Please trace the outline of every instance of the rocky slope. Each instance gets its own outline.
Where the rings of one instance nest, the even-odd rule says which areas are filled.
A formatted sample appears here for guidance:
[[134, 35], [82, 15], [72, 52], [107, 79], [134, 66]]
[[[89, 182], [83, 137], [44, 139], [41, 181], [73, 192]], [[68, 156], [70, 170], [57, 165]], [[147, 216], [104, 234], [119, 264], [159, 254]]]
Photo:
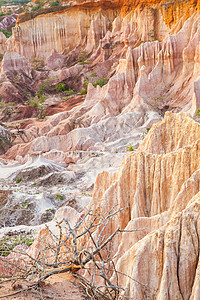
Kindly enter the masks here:
[[[122, 234], [115, 239], [110, 250], [110, 256], [115, 258], [116, 267], [119, 272], [118, 277], [118, 285], [124, 287], [125, 291], [121, 294], [122, 298], [131, 297], [131, 299], [175, 299], [198, 299], [199, 295], [199, 182], [199, 136], [200, 124], [183, 113], [175, 114], [166, 113], [164, 120], [153, 126], [148, 135], [136, 151], [127, 155], [118, 171], [113, 173], [109, 172], [100, 173], [96, 180], [93, 197], [94, 208], [98, 213], [114, 206], [126, 209], [117, 216], [113, 218], [105, 232], [114, 232], [118, 227], [129, 231]], [[27, 252], [35, 257], [43, 249], [39, 239], [43, 240], [49, 236], [46, 229], [41, 229], [39, 236]], [[72, 217], [67, 217], [72, 223], [79, 219], [79, 215]], [[102, 228], [100, 228], [93, 236], [98, 235]], [[115, 275], [110, 279], [115, 283]]]
[[[127, 156], [118, 172], [113, 174], [105, 172], [98, 175], [94, 191], [93, 199], [102, 199], [101, 206], [118, 204], [127, 209], [120, 219], [122, 228], [131, 229], [142, 229], [134, 233], [124, 233], [115, 252], [117, 259], [117, 267], [121, 272], [129, 275], [139, 282], [121, 276], [121, 285], [127, 288], [124, 294], [135, 299], [144, 299], [147, 294], [150, 299], [198, 299], [199, 279], [198, 265], [199, 253], [199, 146], [199, 124], [184, 114], [173, 115], [167, 112], [163, 121], [154, 126], [136, 152]], [[111, 225], [117, 227], [119, 223]]]

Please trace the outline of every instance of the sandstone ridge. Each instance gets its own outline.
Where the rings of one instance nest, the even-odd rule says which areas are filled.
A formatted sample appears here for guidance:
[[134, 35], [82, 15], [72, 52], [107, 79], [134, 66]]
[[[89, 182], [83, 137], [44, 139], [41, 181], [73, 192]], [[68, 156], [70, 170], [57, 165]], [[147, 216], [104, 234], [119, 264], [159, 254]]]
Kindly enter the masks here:
[[[100, 14], [104, 20], [106, 31], [101, 31], [101, 38], [105, 35], [107, 31], [112, 31], [116, 26], [121, 17], [126, 26], [134, 12], [136, 16], [136, 20], [133, 27], [143, 27], [144, 36], [138, 37], [138, 42], [145, 41], [151, 36], [162, 41], [166, 33], [173, 32], [182, 26], [184, 21], [191, 16], [194, 12], [198, 10], [198, 4], [194, 1], [173, 1], [169, 3], [162, 1], [96, 1], [72, 5], [66, 8], [62, 7], [52, 9], [44, 9], [35, 14], [31, 13], [22, 14], [18, 16], [17, 26], [13, 30], [13, 36], [9, 43], [9, 49], [13, 49], [20, 54], [33, 58], [37, 57], [44, 58], [55, 48], [59, 53], [67, 49], [73, 50], [78, 45], [86, 46], [90, 34], [90, 30], [96, 22]], [[101, 26], [97, 25], [93, 29], [96, 36], [96, 43], [99, 43], [100, 31]], [[142, 15], [142, 19], [137, 20], [138, 15]], [[144, 20], [147, 24], [142, 24]], [[28, 39], [32, 43], [27, 43]]]
[[[104, 172], [97, 177], [93, 198], [101, 199], [101, 207], [118, 204], [122, 207], [128, 207], [126, 212], [120, 217], [121, 227], [128, 229], [143, 229], [134, 233], [124, 233], [118, 241], [118, 249], [115, 249], [118, 270], [129, 275], [137, 280], [126, 279], [122, 276], [120, 280], [122, 286], [126, 286], [127, 290], [124, 294], [134, 299], [143, 299], [147, 296], [151, 299], [198, 299], [199, 279], [199, 191], [199, 142], [199, 124], [183, 113], [175, 115], [166, 113], [164, 120], [154, 126], [136, 152], [127, 155], [119, 171], [113, 174]], [[112, 228], [119, 225], [119, 220], [116, 220], [116, 224], [112, 224]]]
[[[115, 172], [103, 172], [98, 175], [95, 184], [93, 196], [94, 211], [99, 213], [109, 207], [117, 206], [124, 209], [119, 215], [113, 218], [105, 233], [113, 232], [118, 227], [129, 231], [115, 238], [110, 249], [112, 257], [114, 258], [119, 275], [119, 285], [125, 288], [121, 295], [122, 299], [128, 297], [135, 299], [175, 299], [198, 299], [199, 283], [199, 226], [200, 196], [199, 185], [200, 179], [199, 150], [200, 139], [199, 141], [200, 125], [185, 113], [173, 114], [169, 112], [165, 114], [164, 120], [153, 126], [148, 134], [137, 150], [127, 154], [119, 170]], [[29, 255], [36, 257], [41, 249], [40, 239], [49, 239], [49, 230], [42, 228], [33, 244], [28, 250]], [[57, 215], [60, 221], [67, 213], [72, 226], [79, 220], [80, 214], [67, 208]], [[115, 282], [114, 274], [110, 281]], [[52, 222], [51, 231], [55, 227]], [[93, 234], [98, 236], [98, 230]]]

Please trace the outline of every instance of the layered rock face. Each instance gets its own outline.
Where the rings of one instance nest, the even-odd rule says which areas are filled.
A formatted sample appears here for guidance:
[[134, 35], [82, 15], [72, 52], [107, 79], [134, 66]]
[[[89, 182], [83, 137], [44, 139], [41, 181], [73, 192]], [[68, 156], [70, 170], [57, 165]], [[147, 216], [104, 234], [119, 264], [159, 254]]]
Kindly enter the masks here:
[[59, 53], [66, 49], [70, 51], [79, 45], [88, 44], [87, 51], [98, 46], [100, 40], [110, 31], [116, 35], [117, 31], [122, 35], [123, 42], [127, 45], [131, 43], [131, 45], [135, 45], [142, 41], [143, 42], [156, 39], [163, 40], [167, 33], [171, 32], [177, 32], [182, 26], [184, 21], [193, 14], [198, 6], [195, 1], [182, 2], [184, 1], [166, 3], [163, 1], [124, 1], [101, 1], [78, 4], [61, 11], [49, 13], [49, 10], [38, 12], [36, 16], [29, 14], [23, 14], [18, 17], [17, 25], [13, 31], [13, 36], [9, 44], [9, 50], [13, 49], [20, 54], [30, 58], [45, 58], [55, 48]]
[[[45, 123], [35, 122], [25, 128], [25, 137], [17, 139], [13, 148], [7, 153], [7, 157], [13, 158], [20, 157], [24, 158], [30, 151], [42, 151], [48, 156], [53, 149], [62, 152], [62, 161], [68, 161], [65, 152], [79, 150], [120, 151], [130, 144], [137, 148], [138, 141], [149, 127], [155, 122], [159, 120], [166, 110], [179, 111], [187, 111], [194, 114], [199, 107], [199, 61], [198, 57], [199, 45], [199, 17], [196, 13], [184, 23], [181, 30], [176, 34], [167, 36], [162, 42], [154, 41], [143, 43], [138, 47], [130, 46], [133, 37], [137, 36], [134, 30], [125, 37], [130, 47], [126, 47], [126, 57], [119, 60], [119, 54], [122, 50], [121, 48], [112, 53], [108, 59], [102, 62], [102, 55], [103, 47], [115, 41], [118, 46], [126, 30], [109, 33], [101, 40], [101, 45], [93, 55], [93, 67], [100, 73], [109, 66], [105, 71], [110, 72], [113, 62], [117, 66], [107, 85], [95, 88], [89, 83], [87, 97], [83, 104], [71, 111], [50, 117]], [[78, 74], [89, 73], [88, 67], [84, 68], [83, 65], [77, 64], [69, 68], [65, 67], [61, 70], [54, 71], [51, 77], [66, 80]], [[33, 86], [37, 78], [42, 76], [33, 72], [32, 68], [27, 67]], [[135, 12], [129, 14], [130, 22], [125, 26], [128, 28], [133, 25], [135, 18]], [[123, 27], [124, 23], [117, 18], [115, 24]], [[52, 57], [57, 55], [58, 59], [64, 58], [54, 53], [49, 57], [50, 62]], [[15, 56], [11, 65], [15, 72]], [[4, 59], [2, 66], [6, 65], [7, 54]], [[20, 67], [22, 69], [23, 61], [21, 56]]]
[[[93, 20], [98, 19], [98, 16], [101, 15], [101, 8], [90, 3], [88, 6], [79, 7], [73, 6], [73, 7], [62, 12], [45, 14], [46, 15], [40, 15], [32, 20], [21, 23], [20, 21], [23, 20], [23, 16], [19, 17], [18, 24], [13, 31], [13, 36], [8, 47], [14, 47], [15, 51], [24, 56], [31, 58], [35, 58], [39, 57], [44, 59], [48, 55], [50, 55], [51, 51], [55, 48], [59, 53], [66, 49], [70, 51], [80, 44], [84, 43], [87, 37], [88, 31]], [[109, 28], [110, 21], [112, 22], [117, 14], [117, 9], [115, 10], [105, 5], [104, 16], [99, 18], [98, 30], [102, 31], [101, 35], [99, 38], [104, 36]]]
[[[124, 209], [119, 216], [114, 218], [107, 230], [111, 232], [118, 226], [123, 229], [136, 231], [122, 234], [117, 237], [110, 250], [115, 260], [117, 269], [128, 276], [119, 276], [119, 284], [126, 289], [122, 295], [136, 299], [198, 299], [199, 283], [199, 167], [199, 124], [190, 117], [198, 118], [200, 106], [200, 81], [199, 77], [200, 67], [199, 1], [175, 1], [171, 2], [155, 1], [97, 1], [99, 2], [80, 3], [59, 11], [42, 10], [35, 14], [20, 15], [12, 36], [6, 42], [8, 49], [1, 64], [0, 89], [3, 104], [15, 101], [21, 104], [27, 104], [27, 95], [34, 97], [41, 85], [47, 83], [51, 85], [45, 93], [47, 111], [56, 112], [42, 120], [34, 119], [22, 121], [22, 128], [18, 131], [10, 148], [0, 159], [0, 180], [1, 188], [11, 191], [2, 205], [0, 222], [6, 226], [17, 225], [30, 225], [29, 230], [34, 226], [51, 220], [52, 216], [47, 211], [71, 205], [79, 211], [72, 214], [74, 225], [79, 217], [79, 213], [91, 200], [90, 196], [93, 191], [93, 204], [97, 199], [99, 204], [96, 208], [103, 211], [107, 208], [117, 204]], [[21, 207], [28, 205], [32, 210], [23, 221], [23, 211], [16, 219], [17, 211], [9, 217], [8, 209], [15, 208], [18, 201]], [[60, 84], [64, 84], [68, 90], [67, 95], [80, 92], [87, 95], [77, 95], [63, 102], [57, 90]], [[39, 247], [40, 236], [49, 234], [43, 228], [34, 244], [28, 251], [34, 256]], [[61, 217], [70, 212], [69, 208], [59, 210]], [[34, 116], [34, 107], [28, 107], [28, 116]], [[56, 102], [61, 102], [62, 113], [57, 111]], [[38, 69], [34, 67], [34, 61], [43, 64]], [[127, 148], [131, 150], [138, 149], [128, 154]], [[0, 233], [7, 232], [3, 227]]]
[[[116, 268], [119, 272], [118, 277], [118, 285], [125, 289], [121, 294], [122, 299], [129, 297], [133, 299], [199, 299], [199, 220], [199, 194], [200, 169], [199, 162], [199, 141], [200, 125], [185, 113], [174, 114], [166, 113], [164, 119], [152, 128], [137, 150], [127, 155], [118, 171], [113, 173], [109, 172], [100, 173], [96, 180], [92, 201], [94, 205], [93, 211], [102, 212], [113, 207], [125, 208], [114, 218], [106, 229], [106, 234], [110, 234], [118, 228], [128, 230], [115, 238], [109, 251], [116, 264]], [[29, 255], [37, 256], [42, 247], [39, 241], [50, 239], [48, 229], [42, 229], [35, 241], [28, 251]], [[74, 227], [81, 216], [73, 210], [65, 209], [57, 214], [58, 221], [62, 219], [65, 215]], [[102, 229], [100, 227], [93, 235], [94, 240]], [[114, 275], [110, 279], [114, 284], [116, 279]]]
[[[89, 78], [89, 83], [86, 96], [81, 96], [81, 104], [69, 110], [45, 118], [43, 122], [39, 120], [27, 120], [18, 134], [10, 149], [2, 158], [2, 164], [0, 168], [3, 178], [9, 178], [12, 182], [23, 175], [25, 194], [27, 190], [27, 183], [40, 185], [42, 191], [42, 185], [66, 184], [62, 191], [72, 197], [73, 191], [81, 197], [80, 193], [90, 192], [98, 172], [104, 169], [111, 170], [119, 167], [129, 146], [136, 149], [153, 124], [161, 120], [166, 110], [170, 110], [175, 112], [186, 111], [194, 115], [200, 104], [199, 97], [199, 17], [197, 10], [197, 5], [190, 3], [181, 19], [180, 13], [185, 5], [184, 3], [169, 4], [166, 9], [163, 3], [129, 5], [129, 11], [122, 10], [124, 3], [95, 3], [76, 5], [63, 11], [39, 15], [32, 19], [25, 22], [20, 21], [14, 30], [14, 34], [6, 43], [12, 47], [12, 51], [7, 51], [2, 62], [2, 72], [0, 78], [0, 92], [2, 96], [2, 102], [16, 101], [23, 104], [28, 100], [26, 94], [34, 95], [40, 84], [46, 82], [56, 84], [65, 83], [67, 87], [74, 89], [74, 85], [78, 86], [75, 92], [80, 91], [84, 86], [83, 82]], [[73, 35], [72, 39], [67, 35], [55, 35], [55, 41], [51, 35], [51, 30], [55, 30], [55, 25], [58, 17], [61, 22], [75, 22], [67, 32]], [[48, 65], [38, 70], [34, 69], [32, 62], [27, 61], [35, 50], [41, 58], [44, 54]], [[49, 165], [49, 173], [42, 173], [39, 179], [35, 168], [41, 169], [41, 164], [36, 165], [32, 161], [32, 156], [37, 155]], [[91, 76], [97, 79], [109, 79], [107, 85], [93, 87]], [[34, 107], [23, 106], [24, 117], [34, 116]], [[60, 172], [51, 169], [52, 161], [64, 164], [64, 169]], [[38, 43], [23, 43], [30, 38], [25, 31], [29, 29], [30, 35], [35, 27], [34, 36]], [[167, 22], [164, 13], [171, 12], [175, 18], [172, 22]], [[47, 93], [45, 104], [51, 103], [53, 96]], [[66, 43], [73, 43], [70, 53]], [[15, 31], [20, 32], [19, 39], [16, 39]], [[61, 40], [64, 44], [57, 48], [54, 42], [59, 45]], [[8, 164], [11, 159], [16, 161], [13, 165]], [[55, 50], [64, 50], [62, 55]], [[83, 60], [76, 60], [80, 56], [83, 55]], [[65, 30], [70, 28], [64, 23]], [[74, 29], [79, 33], [78, 38]], [[35, 172], [30, 173], [33, 167]], [[70, 192], [67, 190], [70, 183]], [[21, 46], [16, 48], [16, 43]], [[13, 52], [14, 48], [18, 53]], [[75, 12], [77, 17], [73, 17]]]
[[115, 173], [104, 172], [98, 175], [95, 185], [93, 199], [101, 199], [100, 203], [101, 208], [118, 205], [127, 209], [124, 213], [112, 223], [111, 227], [113, 231], [119, 226], [128, 230], [140, 230], [132, 233], [124, 233], [113, 250], [113, 255], [116, 255], [117, 269], [131, 277], [120, 276], [120, 285], [127, 288], [123, 295], [136, 299], [184, 299], [198, 299], [199, 295], [199, 188], [199, 137], [200, 125], [185, 114], [176, 114], [166, 113], [164, 120], [153, 127], [136, 152], [127, 155], [120, 169]]

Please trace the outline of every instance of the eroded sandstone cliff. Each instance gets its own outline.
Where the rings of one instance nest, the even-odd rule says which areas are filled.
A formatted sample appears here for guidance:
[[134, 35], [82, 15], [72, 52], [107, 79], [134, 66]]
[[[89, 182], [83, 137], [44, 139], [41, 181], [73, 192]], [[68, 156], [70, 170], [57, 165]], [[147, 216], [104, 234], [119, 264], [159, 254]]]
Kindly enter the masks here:
[[[119, 226], [130, 231], [118, 235], [110, 250], [118, 270], [128, 276], [119, 276], [120, 285], [126, 290], [121, 295], [135, 299], [198, 299], [199, 283], [199, 169], [199, 140], [200, 126], [191, 116], [198, 120], [200, 105], [200, 60], [199, 1], [101, 1], [84, 3], [80, 2], [69, 7], [43, 10], [19, 16], [11, 38], [6, 41], [2, 34], [2, 53], [8, 48], [1, 65], [0, 90], [3, 105], [8, 105], [11, 100], [17, 102], [16, 107], [21, 110], [21, 118], [35, 117], [38, 110], [27, 102], [31, 98], [38, 99], [36, 94], [47, 86], [47, 90], [42, 94], [45, 106], [50, 113], [42, 121], [35, 118], [23, 120], [13, 112], [2, 117], [4, 121], [11, 120], [9, 135], [14, 137], [9, 145], [10, 149], [0, 158], [0, 188], [10, 191], [1, 208], [0, 227], [22, 225], [17, 230], [32, 233], [52, 218], [53, 213], [58, 209], [55, 219], [50, 224], [54, 228], [56, 218], [68, 217], [75, 224], [85, 206], [91, 201], [99, 213], [114, 205], [124, 208], [107, 229], [106, 235]], [[44, 236], [47, 241], [50, 233], [42, 228], [32, 247], [27, 252], [36, 257], [41, 246], [40, 237]], [[67, 94], [74, 94], [64, 101], [64, 92], [60, 94], [57, 89], [61, 83], [65, 85]], [[13, 233], [14, 228], [1, 228], [0, 234]], [[68, 206], [74, 206], [78, 211], [71, 210]], [[95, 83], [103, 80], [102, 86]], [[114, 274], [111, 280], [115, 282]]]
[[[115, 231], [119, 227], [128, 231], [121, 234], [115, 239], [109, 251], [116, 264], [116, 268], [119, 272], [118, 277], [118, 284], [125, 289], [121, 294], [122, 298], [130, 297], [134, 299], [188, 299], [198, 299], [199, 295], [199, 184], [200, 177], [199, 167], [199, 136], [200, 124], [184, 113], [174, 114], [166, 112], [164, 120], [154, 126], [136, 151], [127, 155], [118, 171], [113, 173], [105, 171], [97, 176], [93, 196], [93, 212], [100, 212], [112, 207], [124, 208], [117, 217], [113, 217], [104, 235]], [[29, 255], [36, 257], [43, 248], [39, 240], [51, 239], [47, 229], [42, 229], [34, 243], [28, 251]], [[80, 214], [75, 217], [70, 213], [68, 217], [73, 227], [80, 218]], [[93, 235], [94, 239], [99, 233], [98, 229]], [[110, 279], [114, 283], [116, 279], [114, 275]], [[60, 221], [63, 215], [58, 215]], [[71, 212], [66, 210], [65, 214]]]
[[8, 49], [13, 49], [20, 54], [30, 58], [46, 58], [54, 48], [59, 52], [66, 50], [70, 51], [79, 45], [84, 46], [88, 44], [87, 50], [91, 50], [98, 46], [100, 40], [109, 32], [123, 31], [126, 45], [133, 44], [138, 44], [145, 41], [158, 39], [160, 42], [170, 32], [174, 33], [181, 29], [185, 20], [198, 10], [198, 3], [195, 1], [176, 1], [168, 2], [160, 1], [106, 1], [88, 2], [71, 6], [60, 11], [50, 12], [48, 9], [37, 13], [35, 16], [30, 13], [22, 14], [18, 17], [17, 25], [13, 30], [13, 37], [10, 39]]
[[127, 290], [124, 294], [135, 299], [176, 299], [198, 299], [199, 281], [198, 263], [199, 257], [199, 147], [199, 124], [185, 114], [175, 114], [167, 113], [163, 121], [154, 126], [137, 151], [127, 156], [118, 172], [113, 174], [104, 172], [98, 176], [95, 186], [94, 199], [101, 199], [101, 207], [118, 204], [122, 207], [128, 207], [127, 216], [119, 219], [122, 227], [128, 229], [142, 229], [134, 233], [124, 233], [116, 255], [117, 267], [121, 272], [129, 275], [137, 281], [121, 277], [121, 284], [126, 286]]

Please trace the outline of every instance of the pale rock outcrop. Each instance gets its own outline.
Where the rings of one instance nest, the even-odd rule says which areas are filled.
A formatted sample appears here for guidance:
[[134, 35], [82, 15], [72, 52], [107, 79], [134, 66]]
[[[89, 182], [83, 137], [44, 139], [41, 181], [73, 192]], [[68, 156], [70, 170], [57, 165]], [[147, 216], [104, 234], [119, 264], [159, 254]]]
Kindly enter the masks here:
[[124, 295], [137, 299], [142, 299], [146, 296], [156, 299], [174, 299], [174, 295], [179, 299], [193, 299], [198, 290], [198, 273], [197, 268], [199, 252], [198, 246], [199, 226], [199, 163], [199, 124], [185, 114], [175, 114], [167, 113], [163, 121], [152, 128], [149, 134], [136, 152], [127, 156], [118, 172], [112, 174], [105, 172], [97, 177], [93, 198], [101, 200], [100, 209], [116, 204], [122, 207], [126, 207], [119, 219], [113, 221], [112, 230], [120, 225], [129, 230], [135, 229], [140, 230], [132, 233], [124, 233], [121, 239], [117, 239], [120, 245], [117, 251], [117, 244], [112, 252], [116, 253], [117, 269], [121, 272], [133, 277], [133, 281], [125, 276], [120, 276], [120, 284], [126, 288]]
[[0, 25], [0, 29], [3, 30], [7, 30], [11, 28], [16, 24], [17, 18], [18, 15], [15, 13], [14, 13], [10, 15], [7, 15], [1, 20]]
[[[92, 21], [100, 14], [101, 15], [100, 19], [105, 18], [101, 13], [101, 8], [96, 7], [89, 13], [87, 5], [82, 9], [75, 5], [61, 12], [42, 15], [40, 15], [33, 19], [23, 23], [21, 23], [19, 18], [17, 25], [13, 30], [13, 36], [8, 45], [8, 49], [13, 49], [20, 54], [30, 58], [40, 57], [44, 59], [51, 54], [52, 49], [54, 49], [60, 53], [66, 48], [73, 49], [80, 44], [84, 44]], [[105, 9], [104, 14], [112, 21], [114, 20], [115, 12], [111, 9]], [[97, 26], [94, 30], [101, 30], [102, 28]], [[27, 39], [32, 43], [26, 43]], [[90, 4], [88, 8], [92, 7]]]
[[30, 76], [31, 74], [31, 67], [29, 62], [28, 59], [23, 56], [20, 55], [15, 52], [11, 52], [7, 51], [4, 56], [3, 58], [2, 65], [2, 72], [5, 73], [14, 72], [18, 72], [22, 71], [26, 73], [26, 74]]
[[[118, 236], [114, 241], [110, 250], [116, 264], [116, 268], [120, 272], [118, 276], [119, 284], [126, 289], [122, 292], [122, 296], [129, 297], [136, 299], [175, 299], [198, 299], [199, 283], [199, 213], [200, 209], [199, 202], [200, 193], [199, 189], [200, 175], [199, 154], [200, 144], [199, 135], [200, 125], [184, 113], [174, 114], [166, 112], [164, 120], [153, 126], [149, 133], [137, 150], [127, 155], [118, 171], [113, 173], [105, 172], [98, 175], [95, 185], [92, 202], [99, 213], [114, 206], [124, 208], [118, 216], [114, 216], [106, 230], [105, 234], [109, 234], [119, 227], [129, 231]], [[41, 248], [37, 241], [41, 239], [47, 239], [50, 243], [50, 236], [47, 230], [42, 229], [28, 253], [35, 256]], [[71, 220], [73, 212], [67, 210], [65, 216]], [[79, 216], [74, 210], [73, 222], [77, 222]], [[98, 230], [93, 235], [94, 239], [98, 234]], [[62, 219], [65, 209], [61, 213]], [[115, 281], [114, 274], [111, 280]]]
[[59, 53], [54, 49], [51, 54], [47, 59], [47, 67], [52, 70], [61, 69], [63, 67], [65, 59], [65, 56]]
[[28, 59], [22, 56], [15, 52], [6, 51], [2, 61], [1, 67], [0, 82], [0, 93], [2, 97], [2, 102], [24, 102], [27, 96], [26, 93], [33, 94], [36, 86], [38, 83], [39, 78], [39, 74], [32, 68]]
[[[128, 141], [124, 134], [129, 136], [129, 143], [133, 143], [130, 134], [131, 128], [125, 130], [120, 126], [118, 135], [112, 135], [109, 139], [108, 145], [105, 145], [110, 132], [114, 132], [115, 123], [115, 119], [123, 124], [131, 122], [135, 129], [143, 125], [143, 130], [138, 132], [143, 133], [144, 129], [150, 127], [154, 122], [159, 120], [158, 113], [163, 114], [166, 110], [181, 111], [179, 110], [193, 112], [193, 116], [197, 108], [198, 96], [198, 74], [199, 66], [197, 56], [194, 61], [187, 58], [188, 48], [193, 47], [197, 44], [198, 38], [198, 27], [199, 17], [194, 15], [184, 23], [181, 30], [176, 35], [170, 35], [161, 42], [156, 41], [145, 43], [134, 49], [129, 46], [125, 59], [120, 60], [115, 75], [111, 77], [107, 85], [95, 88], [89, 83], [87, 96], [84, 103], [80, 107], [76, 108], [70, 113], [63, 113], [58, 116], [51, 117], [44, 123], [37, 123], [30, 125], [26, 128], [26, 132], [27, 142], [15, 146], [8, 155], [13, 158], [17, 155], [24, 156], [29, 152], [38, 150], [48, 152], [56, 148], [60, 151], [95, 149], [96, 150], [103, 150], [110, 147], [110, 142], [115, 143], [122, 136]], [[75, 65], [70, 68], [65, 68], [57, 73], [61, 81], [62, 80], [72, 77], [83, 70], [83, 66], [79, 65]], [[129, 118], [131, 114], [138, 120], [137, 125]], [[16, 139], [16, 144], [20, 143], [20, 139]], [[194, 84], [196, 93], [194, 95]], [[114, 122], [111, 128], [111, 122]]]
[[7, 39], [3, 33], [1, 31], [0, 34], [0, 53], [3, 54], [5, 53], [7, 48], [6, 43]]
[[[137, 46], [140, 42], [153, 41], [157, 39], [162, 41], [171, 30], [174, 33], [180, 30], [186, 19], [192, 15], [195, 11], [196, 2], [190, 1], [187, 5], [183, 2], [172, 4], [166, 4], [159, 1], [144, 2], [132, 1], [128, 3], [120, 1], [93, 1], [72, 6], [67, 9], [51, 13], [48, 9], [44, 15], [39, 13], [34, 17], [30, 14], [23, 14], [18, 17], [17, 25], [13, 30], [13, 37], [9, 40], [8, 49], [11, 49], [29, 58], [39, 57], [44, 59], [54, 49], [61, 53], [65, 49], [74, 49], [79, 45], [86, 45], [86, 49], [89, 53], [98, 46], [101, 39], [105, 37], [108, 31], [112, 32], [112, 36], [115, 42], [119, 41], [125, 45], [133, 47]], [[27, 44], [27, 39], [33, 42]]]

